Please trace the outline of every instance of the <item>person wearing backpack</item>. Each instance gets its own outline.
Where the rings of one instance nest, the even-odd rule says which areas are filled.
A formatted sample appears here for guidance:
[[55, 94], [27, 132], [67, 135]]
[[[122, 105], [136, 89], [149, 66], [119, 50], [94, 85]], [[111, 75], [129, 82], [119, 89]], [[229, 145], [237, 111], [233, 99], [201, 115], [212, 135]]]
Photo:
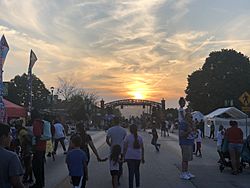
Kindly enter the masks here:
[[45, 187], [45, 183], [44, 166], [45, 158], [46, 144], [46, 140], [43, 140], [41, 139], [43, 135], [44, 130], [44, 123], [38, 111], [37, 110], [33, 110], [31, 114], [31, 120], [33, 128], [33, 133], [34, 137], [33, 141], [33, 154], [32, 167], [35, 179], [35, 184], [30, 187], [31, 188], [41, 188]]
[[46, 117], [43, 118], [47, 120], [43, 120], [43, 133], [41, 137], [41, 140], [45, 140], [46, 142], [46, 152], [48, 153], [47, 157], [51, 157], [51, 153], [54, 161], [55, 159], [53, 153], [53, 148], [52, 137], [53, 133], [52, 135], [52, 131], [51, 127], [53, 126], [54, 127], [49, 121], [48, 122]]

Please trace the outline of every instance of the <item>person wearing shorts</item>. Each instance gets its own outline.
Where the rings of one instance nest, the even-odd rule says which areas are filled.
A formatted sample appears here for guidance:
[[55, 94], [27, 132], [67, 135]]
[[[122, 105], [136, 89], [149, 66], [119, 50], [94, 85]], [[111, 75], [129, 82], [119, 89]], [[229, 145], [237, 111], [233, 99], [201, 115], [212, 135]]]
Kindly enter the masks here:
[[243, 134], [242, 130], [238, 127], [238, 123], [235, 121], [230, 121], [229, 123], [231, 127], [226, 130], [225, 137], [227, 140], [229, 144], [228, 143], [228, 148], [230, 156], [233, 171], [232, 174], [235, 175], [236, 175], [241, 172], [240, 165], [240, 156], [243, 144]]
[[178, 115], [179, 123], [179, 144], [181, 149], [182, 157], [182, 173], [180, 174], [180, 178], [186, 180], [188, 180], [195, 177], [195, 176], [188, 171], [188, 162], [193, 160], [193, 151], [194, 139], [191, 135], [190, 137], [191, 132], [194, 130], [190, 129], [192, 123], [192, 115], [189, 113], [185, 113], [185, 110], [184, 112], [183, 108], [185, 105], [185, 100], [182, 96], [179, 101], [180, 107]]

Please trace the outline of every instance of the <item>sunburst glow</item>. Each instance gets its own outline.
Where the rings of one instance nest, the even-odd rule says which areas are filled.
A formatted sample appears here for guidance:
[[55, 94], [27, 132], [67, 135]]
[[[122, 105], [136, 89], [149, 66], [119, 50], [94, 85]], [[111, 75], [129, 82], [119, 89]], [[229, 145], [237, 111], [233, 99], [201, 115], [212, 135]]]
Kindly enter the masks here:
[[138, 91], [134, 92], [134, 98], [137, 99], [144, 99], [145, 98], [143, 94], [144, 93], [142, 93]]
[[140, 80], [144, 80], [141, 78], [135, 78], [134, 77], [135, 81], [131, 83], [131, 84], [127, 86], [128, 90], [128, 93], [127, 94], [134, 99], [145, 99], [149, 97], [150, 93], [150, 86], [146, 83]]

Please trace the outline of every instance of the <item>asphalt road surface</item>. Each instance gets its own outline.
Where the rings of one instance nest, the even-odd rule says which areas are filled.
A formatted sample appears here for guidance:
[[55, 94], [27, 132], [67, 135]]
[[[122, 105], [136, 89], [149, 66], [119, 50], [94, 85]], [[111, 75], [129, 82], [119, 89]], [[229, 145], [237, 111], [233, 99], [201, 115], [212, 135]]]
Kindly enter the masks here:
[[[227, 167], [221, 174], [217, 163], [218, 159], [218, 155], [216, 151], [216, 142], [207, 138], [203, 140], [202, 147], [203, 157], [199, 158], [194, 156], [194, 160], [190, 164], [190, 171], [197, 176], [195, 179], [189, 180], [181, 180], [179, 177], [180, 173], [181, 155], [178, 143], [178, 138], [176, 134], [172, 134], [168, 137], [159, 137], [159, 142], [161, 145], [160, 152], [156, 152], [154, 147], [150, 143], [151, 139], [151, 135], [146, 132], [138, 132], [143, 137], [145, 145], [145, 164], [141, 164], [141, 188], [209, 188], [213, 187], [228, 188], [250, 188], [250, 168], [245, 169], [242, 174], [235, 176], [231, 175], [231, 170]], [[87, 184], [87, 188], [111, 188], [111, 179], [108, 162], [98, 162], [93, 156], [89, 165], [89, 180]], [[98, 143], [98, 151], [101, 157], [107, 157], [109, 153], [109, 149], [105, 142], [105, 134], [94, 140]], [[124, 163], [124, 172], [121, 178], [121, 184], [120, 188], [128, 188], [128, 178], [127, 165]], [[56, 186], [59, 188], [66, 188], [70, 187], [69, 178], [63, 178], [65, 179]], [[65, 169], [67, 174], [66, 166], [61, 165], [60, 169]], [[52, 173], [62, 173], [57, 170]]]

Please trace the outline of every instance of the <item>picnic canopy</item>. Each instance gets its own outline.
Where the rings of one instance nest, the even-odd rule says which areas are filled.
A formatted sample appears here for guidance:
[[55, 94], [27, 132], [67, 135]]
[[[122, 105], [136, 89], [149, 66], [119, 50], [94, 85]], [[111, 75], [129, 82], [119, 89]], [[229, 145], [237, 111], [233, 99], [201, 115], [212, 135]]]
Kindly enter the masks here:
[[204, 119], [204, 115], [200, 112], [199, 111], [195, 111], [191, 113], [192, 115], [193, 120], [197, 119], [199, 122]]
[[210, 113], [204, 117], [205, 127], [205, 135], [208, 136], [209, 136], [211, 123], [213, 120], [215, 127], [215, 134], [218, 130], [220, 125], [223, 125], [225, 129], [226, 128], [229, 128], [229, 122], [232, 120], [234, 120], [238, 122], [238, 125], [242, 130], [245, 136], [249, 135], [249, 132], [250, 120], [246, 114], [238, 109], [234, 107], [228, 107], [226, 108], [220, 108]]
[[214, 117], [222, 118], [239, 119], [243, 119], [247, 118], [247, 114], [246, 114], [243, 112], [234, 107], [228, 107], [226, 108], [220, 108], [216, 110], [205, 116], [205, 118], [216, 118]]
[[27, 114], [25, 108], [24, 108], [21, 106], [15, 104], [5, 99], [3, 99], [5, 106], [6, 111], [6, 115], [8, 119], [11, 118], [26, 117]]

